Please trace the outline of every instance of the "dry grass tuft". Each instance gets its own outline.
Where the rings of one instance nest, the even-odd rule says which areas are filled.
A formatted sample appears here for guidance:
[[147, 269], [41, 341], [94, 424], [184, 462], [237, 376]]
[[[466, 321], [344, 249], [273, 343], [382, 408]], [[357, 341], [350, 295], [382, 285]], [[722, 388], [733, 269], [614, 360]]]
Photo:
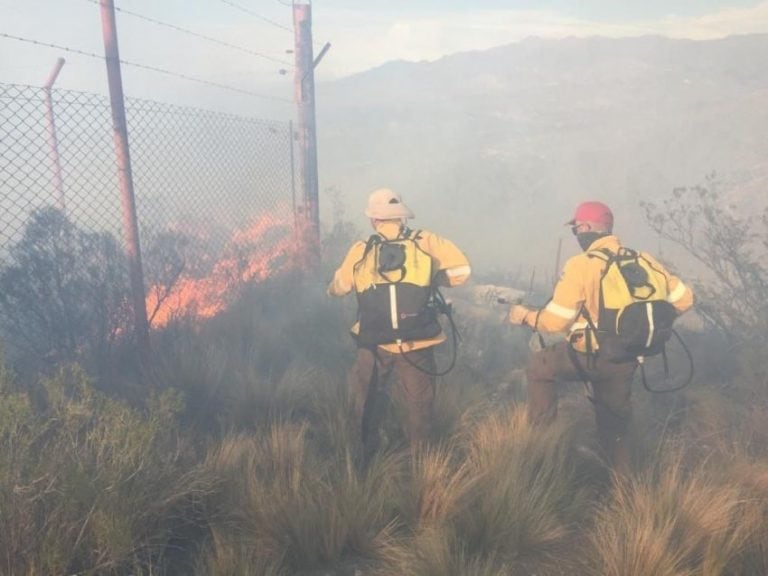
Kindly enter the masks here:
[[350, 452], [342, 459], [319, 460], [307, 452], [307, 424], [275, 423], [262, 437], [242, 436], [228, 438], [208, 456], [207, 465], [223, 482], [222, 498], [215, 516], [222, 520], [213, 523], [213, 537], [209, 545], [211, 556], [225, 561], [233, 555], [227, 548], [237, 543], [237, 554], [291, 571], [335, 565], [352, 555], [374, 559], [388, 552], [398, 525], [396, 510], [399, 489], [403, 482], [403, 458], [391, 455], [375, 459], [365, 473], [358, 472]]
[[449, 521], [466, 505], [466, 499], [470, 497], [472, 489], [478, 484], [479, 476], [468, 461], [458, 462], [454, 446], [448, 445], [435, 448], [421, 448], [414, 456], [412, 469], [412, 490], [417, 500], [416, 524], [417, 528]]
[[685, 453], [678, 448], [664, 457], [657, 467], [638, 477], [619, 484], [610, 500], [597, 511], [590, 539], [594, 550], [594, 561], [589, 573], [609, 576], [644, 575], [675, 576], [696, 575], [715, 576], [729, 574], [753, 541], [752, 534], [763, 529], [764, 511], [758, 510], [743, 488], [732, 482], [717, 469], [704, 464], [691, 469], [684, 467]]
[[520, 558], [545, 551], [567, 536], [570, 526], [578, 517], [580, 508], [588, 500], [589, 492], [582, 482], [579, 458], [569, 437], [574, 426], [561, 419], [558, 423], [542, 429], [530, 426], [523, 408], [512, 408], [504, 412], [494, 414], [467, 431], [465, 442], [468, 460], [479, 478], [475, 499], [458, 522], [460, 534], [464, 535], [472, 550], [484, 554], [512, 558]]
[[513, 573], [507, 565], [495, 558], [478, 556], [467, 550], [465, 543], [451, 530], [443, 526], [434, 525], [421, 529], [411, 538], [392, 549], [384, 562], [371, 572], [371, 576], [390, 576], [394, 574], [401, 576], [509, 576]]

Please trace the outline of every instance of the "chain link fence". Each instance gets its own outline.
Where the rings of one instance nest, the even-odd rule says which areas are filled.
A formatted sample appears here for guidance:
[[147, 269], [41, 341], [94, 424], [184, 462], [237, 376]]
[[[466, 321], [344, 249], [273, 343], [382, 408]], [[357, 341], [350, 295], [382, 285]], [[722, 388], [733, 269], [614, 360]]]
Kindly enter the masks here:
[[[109, 100], [100, 95], [0, 83], [0, 326], [7, 347], [58, 360], [76, 354], [78, 349], [111, 346], [125, 328], [127, 282], [122, 249], [122, 213]], [[281, 264], [289, 243], [295, 240], [296, 209], [291, 124], [248, 118], [128, 98], [126, 106], [135, 195], [144, 262], [148, 312], [157, 328], [179, 312], [193, 308], [204, 317], [215, 312], [210, 301], [225, 289], [211, 286], [266, 275]], [[208, 294], [201, 302], [200, 291]]]

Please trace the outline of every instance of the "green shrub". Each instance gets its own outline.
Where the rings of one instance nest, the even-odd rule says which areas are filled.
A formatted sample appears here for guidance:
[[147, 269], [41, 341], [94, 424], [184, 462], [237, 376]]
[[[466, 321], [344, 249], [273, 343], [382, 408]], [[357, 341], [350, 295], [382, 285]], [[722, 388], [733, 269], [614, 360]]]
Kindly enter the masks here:
[[183, 443], [179, 441], [175, 420], [182, 407], [178, 395], [168, 392], [152, 398], [143, 412], [95, 392], [80, 368], [66, 368], [44, 383], [45, 407], [34, 408], [28, 396], [4, 384], [0, 401], [0, 435], [2, 439], [0, 474], [0, 521], [5, 528], [0, 534], [0, 572], [7, 574], [116, 574], [125, 569], [161, 564], [166, 547], [180, 521], [212, 487], [201, 473], [185, 468]]
[[54, 208], [43, 208], [33, 212], [19, 241], [9, 249], [9, 257], [0, 270], [0, 324], [14, 360], [31, 372], [42, 364], [50, 369], [63, 362], [80, 360], [94, 364], [107, 359], [118, 334], [128, 328], [128, 288], [125, 259], [118, 243], [110, 234], [87, 232], [78, 228], [60, 211]]

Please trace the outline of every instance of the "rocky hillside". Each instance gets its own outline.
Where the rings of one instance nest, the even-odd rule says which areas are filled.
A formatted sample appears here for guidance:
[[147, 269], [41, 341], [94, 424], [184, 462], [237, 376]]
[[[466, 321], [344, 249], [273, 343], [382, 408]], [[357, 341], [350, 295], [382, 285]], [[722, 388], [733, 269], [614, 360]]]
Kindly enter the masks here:
[[[659, 37], [544, 40], [532, 39], [488, 50], [451, 55], [434, 62], [396, 62], [318, 87], [321, 187], [341, 190], [351, 217], [358, 218], [367, 190], [385, 184], [401, 190], [418, 215], [417, 224], [455, 237], [483, 267], [518, 269], [526, 276], [533, 266], [552, 268], [562, 225], [580, 198], [601, 198], [615, 205], [620, 232], [630, 243], [656, 245], [637, 208], [640, 199], [660, 199], [676, 186], [698, 184], [713, 170], [736, 201], [750, 208], [765, 195], [768, 182], [768, 70], [768, 35], [751, 35], [712, 41], [673, 40]], [[573, 243], [566, 240], [566, 253]]]

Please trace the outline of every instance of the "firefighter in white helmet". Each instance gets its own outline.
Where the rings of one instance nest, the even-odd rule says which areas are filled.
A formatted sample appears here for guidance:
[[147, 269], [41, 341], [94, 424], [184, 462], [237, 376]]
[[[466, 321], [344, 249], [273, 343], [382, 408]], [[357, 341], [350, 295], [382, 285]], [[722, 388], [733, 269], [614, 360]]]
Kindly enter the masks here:
[[358, 301], [358, 322], [351, 328], [358, 347], [356, 361], [349, 373], [348, 382], [354, 405], [356, 419], [361, 431], [365, 459], [370, 458], [378, 444], [378, 424], [372, 416], [378, 413], [372, 405], [378, 387], [383, 387], [394, 371], [398, 381], [397, 398], [403, 402], [407, 417], [407, 436], [412, 447], [428, 439], [431, 431], [436, 369], [433, 349], [446, 339], [438, 321], [433, 299], [435, 288], [456, 286], [464, 283], [470, 275], [470, 265], [465, 255], [452, 242], [429, 231], [410, 229], [406, 221], [414, 217], [412, 211], [404, 204], [400, 195], [386, 188], [371, 192], [365, 212], [375, 233], [366, 241], [358, 241], [351, 248], [337, 270], [328, 288], [328, 295], [343, 296], [355, 291]]

